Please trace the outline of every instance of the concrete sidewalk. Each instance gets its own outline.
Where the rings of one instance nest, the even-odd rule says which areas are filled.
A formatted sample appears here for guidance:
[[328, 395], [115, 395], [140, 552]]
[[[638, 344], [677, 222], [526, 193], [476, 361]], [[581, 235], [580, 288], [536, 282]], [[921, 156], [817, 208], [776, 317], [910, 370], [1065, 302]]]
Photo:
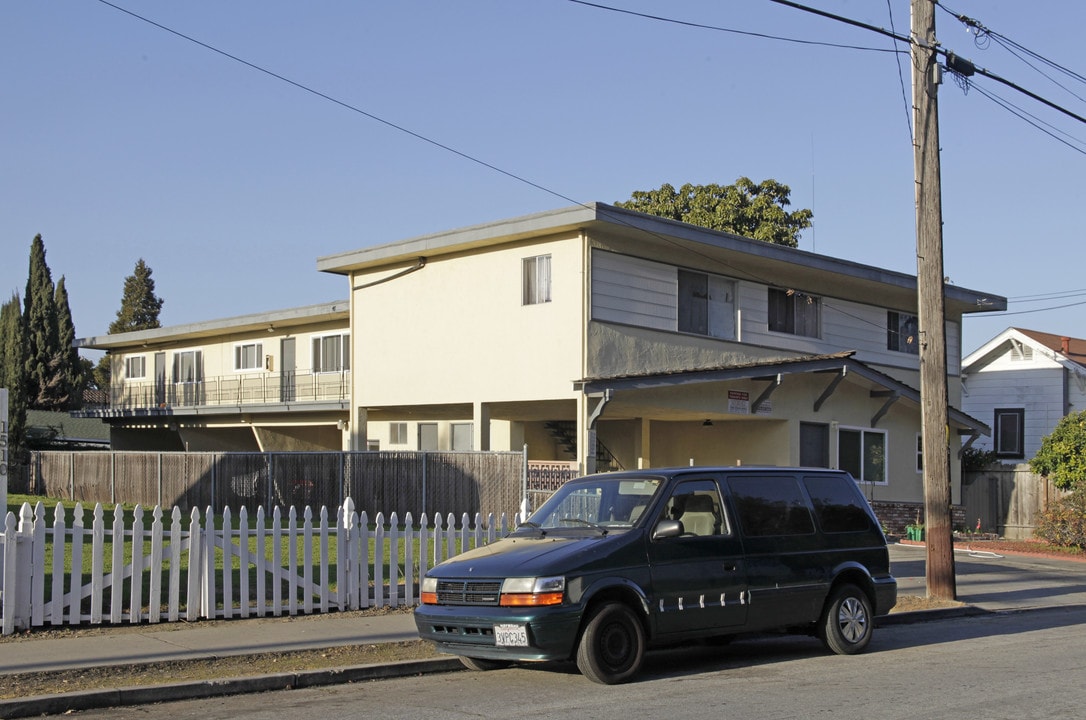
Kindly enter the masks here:
[[[417, 638], [413, 617], [408, 611], [366, 615], [352, 613], [123, 627], [67, 638], [28, 635], [19, 640], [0, 643], [0, 675], [99, 666], [325, 648], [344, 645], [410, 641]], [[878, 622], [909, 622], [955, 614], [1022, 611], [1086, 604], [1086, 563], [1040, 557], [958, 552], [956, 556], [957, 590], [965, 609], [894, 614]], [[289, 684], [294, 687], [461, 668], [455, 657], [380, 667], [350, 668], [290, 674], [289, 678], [249, 678], [119, 690], [61, 694], [56, 696], [0, 701], [0, 718], [63, 712], [67, 710], [266, 690]], [[926, 595], [924, 546], [892, 545], [890, 551], [893, 572], [899, 583], [899, 595]]]

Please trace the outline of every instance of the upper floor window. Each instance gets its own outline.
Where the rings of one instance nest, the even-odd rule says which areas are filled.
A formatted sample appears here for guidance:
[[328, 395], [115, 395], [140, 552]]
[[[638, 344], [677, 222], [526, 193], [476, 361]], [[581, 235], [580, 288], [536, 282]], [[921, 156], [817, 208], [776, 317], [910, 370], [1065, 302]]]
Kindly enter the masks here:
[[1025, 410], [1021, 408], [995, 408], [994, 413], [994, 427], [993, 440], [997, 457], [1006, 458], [1024, 458], [1024, 416]]
[[242, 344], [235, 346], [234, 357], [234, 369], [238, 371], [261, 369], [263, 352], [262, 347], [262, 343], [256, 343]]
[[125, 378], [131, 380], [146, 378], [146, 358], [143, 356], [130, 356], [125, 359]]
[[181, 351], [174, 354], [173, 377], [175, 383], [194, 383], [203, 381], [202, 351], [194, 350], [190, 351]]
[[819, 298], [792, 290], [768, 288], [768, 329], [772, 331], [814, 338], [820, 337], [820, 313], [821, 303]]
[[918, 318], [914, 315], [892, 311], [887, 312], [887, 349], [894, 351], [912, 354], [919, 354]]
[[694, 333], [727, 339], [735, 339], [735, 289], [734, 282], [720, 277], [704, 273], [678, 269], [677, 327], [680, 332]]
[[314, 372], [338, 372], [350, 369], [350, 350], [349, 333], [314, 337], [312, 341], [312, 350], [313, 360], [312, 365]]
[[863, 482], [883, 484], [887, 483], [886, 468], [886, 432], [869, 429], [851, 429], [841, 428], [838, 432], [838, 468], [850, 473], [854, 479]]
[[522, 304], [527, 305], [551, 302], [551, 255], [541, 255], [522, 259]]

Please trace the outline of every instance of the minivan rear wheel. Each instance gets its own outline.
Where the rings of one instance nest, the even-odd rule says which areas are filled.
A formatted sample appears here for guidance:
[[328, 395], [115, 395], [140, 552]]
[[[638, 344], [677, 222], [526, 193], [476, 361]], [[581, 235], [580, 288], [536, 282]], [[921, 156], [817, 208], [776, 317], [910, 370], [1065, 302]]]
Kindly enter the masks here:
[[855, 585], [846, 584], [838, 587], [831, 595], [824, 609], [819, 628], [819, 636], [826, 648], [834, 653], [848, 655], [862, 652], [870, 642], [873, 631], [873, 616], [870, 601], [865, 593]]
[[597, 607], [586, 624], [577, 651], [576, 660], [578, 668], [584, 676], [595, 682], [603, 684], [615, 684], [624, 682], [636, 674], [642, 664], [645, 648], [645, 634], [639, 618], [628, 606], [620, 602], [608, 602]]

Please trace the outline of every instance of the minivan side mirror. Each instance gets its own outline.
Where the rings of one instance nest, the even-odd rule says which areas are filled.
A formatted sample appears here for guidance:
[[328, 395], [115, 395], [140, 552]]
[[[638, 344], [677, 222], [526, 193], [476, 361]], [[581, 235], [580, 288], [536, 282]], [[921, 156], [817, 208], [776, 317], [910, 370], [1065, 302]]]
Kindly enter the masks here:
[[684, 531], [682, 521], [665, 519], [657, 523], [651, 539], [655, 540], [681, 536]]

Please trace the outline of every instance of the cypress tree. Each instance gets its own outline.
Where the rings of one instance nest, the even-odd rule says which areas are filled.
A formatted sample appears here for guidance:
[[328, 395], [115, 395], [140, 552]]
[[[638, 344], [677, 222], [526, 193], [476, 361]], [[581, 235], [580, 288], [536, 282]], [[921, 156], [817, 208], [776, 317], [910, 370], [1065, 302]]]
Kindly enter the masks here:
[[0, 387], [8, 388], [8, 430], [9, 458], [13, 464], [25, 462], [25, 436], [27, 401], [26, 394], [21, 390], [26, 386], [25, 369], [27, 351], [25, 330], [20, 299], [17, 294], [13, 294], [11, 300], [0, 307]]
[[66, 387], [60, 372], [63, 361], [61, 354], [55, 298], [55, 289], [47, 263], [44, 245], [40, 233], [32, 242], [29, 273], [23, 314], [27, 337], [26, 381], [25, 390], [28, 405], [31, 409], [54, 410], [65, 409], [68, 400]]
[[58, 350], [61, 363], [58, 373], [65, 387], [64, 393], [68, 398], [67, 409], [77, 409], [82, 406], [82, 393], [85, 382], [82, 362], [77, 350], [74, 346], [76, 335], [65, 284], [65, 277], [61, 276], [57, 283], [54, 299], [57, 312], [58, 334]]

